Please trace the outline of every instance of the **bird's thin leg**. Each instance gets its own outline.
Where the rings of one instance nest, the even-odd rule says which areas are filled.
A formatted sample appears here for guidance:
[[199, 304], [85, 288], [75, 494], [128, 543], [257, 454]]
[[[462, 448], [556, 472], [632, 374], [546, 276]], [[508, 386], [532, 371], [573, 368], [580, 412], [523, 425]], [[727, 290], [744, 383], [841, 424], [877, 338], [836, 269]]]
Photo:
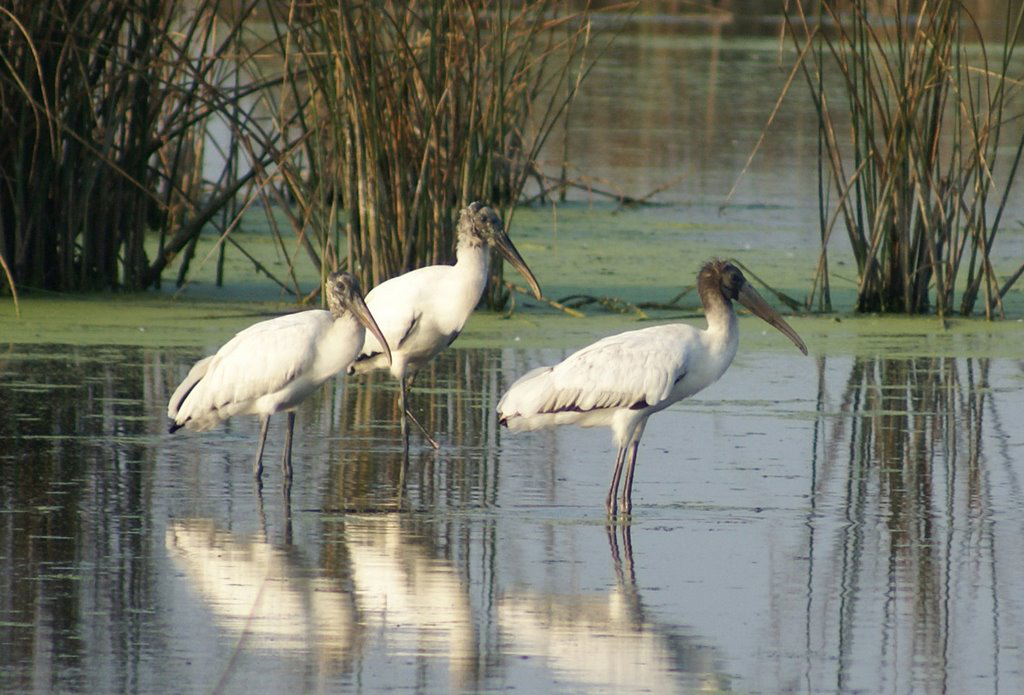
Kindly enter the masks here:
[[629, 457], [621, 500], [620, 510], [624, 516], [630, 516], [632, 507], [632, 488], [639, 443], [643, 435], [646, 425], [646, 418], [642, 418], [635, 426], [629, 438], [627, 446], [629, 449]]
[[406, 416], [411, 419], [413, 423], [417, 426], [423, 435], [435, 450], [440, 448], [439, 443], [433, 439], [433, 438], [423, 425], [418, 420], [412, 413], [411, 411], [407, 410], [406, 412]]
[[624, 446], [619, 448], [617, 454], [611, 482], [606, 499], [606, 508], [608, 516], [612, 519], [616, 514], [616, 498], [624, 460], [626, 451], [626, 447]]
[[258, 450], [253, 468], [253, 473], [256, 480], [261, 482], [261, 478], [263, 469], [262, 462], [262, 458], [268, 430], [269, 422], [269, 415], [264, 415], [260, 417], [260, 429]]
[[[403, 399], [403, 418], [407, 418], [413, 422], [421, 432], [426, 439], [435, 450], [439, 449], [440, 445], [431, 435], [425, 427], [421, 424], [408, 407], [407, 402]], [[403, 381], [403, 393], [407, 395], [408, 391], [411, 390], [413, 381], [415, 374]]]
[[400, 388], [401, 432], [406, 461], [408, 457], [409, 442], [408, 425], [408, 418], [412, 416], [407, 406], [407, 389], [405, 377], [399, 377]]
[[292, 473], [291, 456], [294, 427], [296, 416], [295, 411], [287, 411], [287, 425], [283, 456], [282, 461], [282, 468], [285, 480], [289, 482], [292, 478]]
[[622, 514], [627, 516], [631, 514], [631, 509], [632, 505], [631, 498], [633, 480], [639, 442], [639, 438], [635, 436], [629, 447], [630, 453], [622, 495], [621, 508]]
[[293, 529], [291, 499], [291, 477], [286, 477], [283, 482], [282, 486], [285, 515], [285, 527], [284, 532], [285, 544], [288, 546], [292, 545], [293, 539]]

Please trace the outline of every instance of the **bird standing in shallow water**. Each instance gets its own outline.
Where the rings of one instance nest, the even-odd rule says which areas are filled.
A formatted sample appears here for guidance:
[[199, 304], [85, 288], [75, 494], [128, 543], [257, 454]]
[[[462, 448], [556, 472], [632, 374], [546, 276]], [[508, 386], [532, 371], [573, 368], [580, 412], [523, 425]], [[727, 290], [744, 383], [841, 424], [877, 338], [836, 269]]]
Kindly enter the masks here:
[[261, 480], [263, 455], [270, 415], [287, 410], [287, 429], [282, 467], [287, 479], [292, 478], [291, 450], [296, 408], [310, 393], [351, 364], [363, 343], [365, 328], [378, 338], [385, 360], [390, 359], [389, 347], [363, 299], [357, 280], [349, 273], [332, 273], [327, 278], [325, 289], [329, 310], [303, 311], [260, 322], [241, 331], [214, 354], [197, 362], [174, 392], [168, 404], [171, 434], [182, 427], [200, 431], [208, 430], [233, 415], [257, 414], [261, 422], [259, 446], [254, 464], [254, 476]]
[[791, 339], [805, 356], [808, 350], [798, 335], [747, 282], [740, 270], [725, 260], [713, 260], [704, 265], [698, 275], [697, 285], [709, 327], [702, 330], [686, 324], [669, 324], [613, 335], [585, 347], [554, 366], [535, 369], [520, 377], [501, 398], [497, 408], [500, 423], [517, 432], [567, 424], [610, 427], [618, 450], [606, 502], [608, 516], [616, 516], [616, 497], [627, 456], [620, 511], [624, 516], [632, 513], [631, 493], [638, 446], [649, 416], [707, 387], [721, 377], [733, 360], [739, 341], [737, 318], [731, 301], [736, 300]]
[[416, 372], [455, 340], [478, 303], [487, 282], [491, 247], [495, 247], [526, 279], [536, 297], [540, 300], [541, 290], [534, 276], [505, 232], [503, 222], [493, 209], [481, 202], [474, 202], [461, 210], [457, 230], [456, 264], [419, 268], [384, 282], [367, 294], [366, 301], [392, 350], [390, 365], [382, 354], [380, 338], [367, 334], [362, 350], [349, 372], [362, 373], [376, 369], [389, 368], [392, 376], [399, 381], [402, 437], [404, 446], [408, 447], [408, 419], [412, 420], [436, 449], [437, 444], [408, 408], [407, 393]]

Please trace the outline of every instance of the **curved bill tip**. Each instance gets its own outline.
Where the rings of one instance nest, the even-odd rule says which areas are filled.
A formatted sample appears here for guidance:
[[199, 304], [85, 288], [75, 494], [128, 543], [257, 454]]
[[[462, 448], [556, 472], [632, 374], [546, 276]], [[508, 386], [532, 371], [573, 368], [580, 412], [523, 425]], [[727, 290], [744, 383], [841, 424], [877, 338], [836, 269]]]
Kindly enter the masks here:
[[756, 291], [747, 282], [738, 293], [737, 299], [754, 314], [774, 327], [791, 340], [804, 355], [809, 354], [806, 345], [796, 332]]
[[542, 296], [541, 288], [532, 271], [531, 271], [506, 233], [502, 232], [499, 234], [495, 235], [495, 245], [504, 257], [523, 277], [527, 282], [532, 292], [536, 299], [541, 300]]

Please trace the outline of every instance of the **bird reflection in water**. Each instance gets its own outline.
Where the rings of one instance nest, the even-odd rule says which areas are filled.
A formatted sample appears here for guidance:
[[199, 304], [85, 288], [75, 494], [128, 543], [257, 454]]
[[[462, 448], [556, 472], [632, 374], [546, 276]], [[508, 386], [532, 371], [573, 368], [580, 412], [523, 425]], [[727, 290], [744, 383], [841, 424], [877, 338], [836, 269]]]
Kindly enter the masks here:
[[416, 523], [397, 515], [366, 516], [345, 524], [344, 536], [361, 624], [369, 639], [387, 644], [400, 654], [421, 653], [448, 659], [449, 687], [453, 690], [472, 689], [480, 677], [475, 621], [466, 583], [449, 562], [441, 558], [428, 529], [417, 529]]
[[[542, 658], [560, 682], [570, 681], [579, 691], [592, 691], [663, 693], [691, 692], [697, 689], [715, 692], [729, 690], [729, 681], [716, 667], [718, 657], [713, 648], [656, 622], [647, 615], [637, 587], [634, 573], [630, 525], [607, 527], [616, 583], [608, 593], [588, 594], [580, 592], [556, 594], [527, 591], [506, 594], [499, 603], [499, 622], [512, 650], [522, 655]], [[621, 545], [617, 535], [621, 531]]]
[[[258, 663], [277, 670], [280, 656], [315, 664], [318, 679], [365, 670], [373, 672], [386, 663], [389, 678], [404, 679], [408, 655], [417, 655], [409, 679], [421, 677], [423, 668], [445, 670], [452, 690], [473, 689], [479, 678], [476, 634], [466, 582], [432, 545], [428, 535], [397, 513], [365, 516], [348, 515], [335, 527], [329, 521], [325, 530], [326, 540], [316, 559], [290, 543], [275, 545], [257, 537], [247, 538], [219, 529], [211, 519], [174, 520], [166, 532], [166, 548], [174, 563], [178, 565], [236, 651], [258, 656]], [[229, 666], [222, 675], [217, 691], [238, 674]], [[246, 660], [246, 679], [260, 676], [248, 671], [253, 659]]]
[[[211, 611], [217, 626], [237, 642], [239, 650], [314, 657], [320, 673], [325, 674], [345, 670], [358, 650], [360, 640], [356, 606], [351, 593], [344, 591], [341, 581], [317, 571], [311, 559], [289, 544], [278, 546], [264, 540], [244, 538], [218, 528], [214, 521], [207, 519], [190, 519], [171, 522], [166, 533], [166, 548], [174, 563], [182, 568], [190, 583]], [[228, 671], [221, 677], [224, 681], [234, 675]]]

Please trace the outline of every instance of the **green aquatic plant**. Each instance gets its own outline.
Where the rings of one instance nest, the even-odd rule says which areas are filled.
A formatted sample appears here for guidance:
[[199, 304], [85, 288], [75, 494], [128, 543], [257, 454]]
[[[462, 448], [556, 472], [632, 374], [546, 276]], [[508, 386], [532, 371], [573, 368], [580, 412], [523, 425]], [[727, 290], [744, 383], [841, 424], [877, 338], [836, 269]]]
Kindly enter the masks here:
[[822, 251], [809, 305], [817, 298], [822, 308], [830, 308], [828, 244], [836, 225], [845, 228], [858, 267], [857, 310], [863, 312], [937, 313], [941, 317], [953, 312], [959, 291], [959, 312], [970, 316], [980, 295], [986, 318], [1002, 312], [1002, 299], [1024, 269], [1001, 282], [993, 267], [996, 240], [1024, 149], [1024, 130], [1006, 126], [1020, 108], [1020, 63], [1015, 56], [1024, 17], [1024, 8], [1007, 2], [1005, 21], [994, 36], [986, 37], [964, 4], [955, 0], [899, 0], [879, 6], [862, 0], [805, 2], [796, 0], [787, 11], [787, 27], [799, 53], [800, 66], [819, 116], [819, 202]]

